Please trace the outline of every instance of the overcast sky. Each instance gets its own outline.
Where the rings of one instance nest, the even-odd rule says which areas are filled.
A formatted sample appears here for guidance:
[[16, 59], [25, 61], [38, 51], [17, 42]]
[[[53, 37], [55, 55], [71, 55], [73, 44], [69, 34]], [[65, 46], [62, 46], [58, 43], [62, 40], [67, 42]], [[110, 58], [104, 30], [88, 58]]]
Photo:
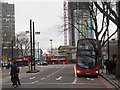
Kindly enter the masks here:
[[[51, 44], [50, 39], [53, 39], [53, 45], [52, 43], [53, 48], [58, 48], [59, 46], [64, 44], [64, 33], [60, 33], [63, 31], [63, 28], [59, 26], [63, 26], [63, 1], [65, 0], [4, 0], [2, 1], [6, 1], [10, 3], [14, 3], [15, 5], [15, 29], [16, 33], [29, 30], [29, 22], [31, 18], [35, 23], [35, 31], [37, 31], [41, 32], [39, 36], [37, 34], [36, 37], [36, 45], [38, 41], [40, 44], [40, 46], [44, 52], [51, 48]], [[110, 33], [116, 30], [116, 26], [110, 23]]]
[[20, 32], [29, 30], [29, 22], [31, 18], [35, 23], [35, 31], [39, 31], [40, 33], [40, 35], [36, 35], [36, 43], [39, 42], [40, 44], [40, 46], [45, 52], [48, 51], [46, 50], [51, 48], [51, 44], [50, 39], [53, 39], [53, 48], [58, 48], [59, 46], [64, 44], [64, 34], [60, 32], [64, 29], [59, 27], [63, 25], [63, 3], [62, 1], [50, 0], [49, 1], [48, 3], [48, 0], [5, 0], [3, 1], [8, 1], [10, 3], [14, 3], [15, 5], [15, 32], [18, 33]]

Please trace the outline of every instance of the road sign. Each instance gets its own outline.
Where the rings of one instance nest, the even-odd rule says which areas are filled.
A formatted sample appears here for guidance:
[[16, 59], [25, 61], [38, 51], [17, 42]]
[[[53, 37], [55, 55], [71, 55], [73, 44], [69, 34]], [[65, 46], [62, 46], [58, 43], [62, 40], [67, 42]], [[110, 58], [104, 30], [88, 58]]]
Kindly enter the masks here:
[[3, 55], [2, 58], [2, 60], [7, 60], [7, 56]]

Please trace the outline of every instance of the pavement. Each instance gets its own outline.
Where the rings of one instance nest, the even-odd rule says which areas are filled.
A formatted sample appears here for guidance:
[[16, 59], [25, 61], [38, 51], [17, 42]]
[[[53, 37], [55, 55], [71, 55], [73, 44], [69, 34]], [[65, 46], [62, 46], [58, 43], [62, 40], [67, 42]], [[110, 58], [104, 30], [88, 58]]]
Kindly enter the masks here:
[[106, 75], [106, 70], [105, 69], [101, 70], [103, 69], [100, 70], [100, 75], [107, 80], [112, 84], [119, 90], [120, 90], [120, 78], [118, 79], [116, 78], [114, 74], [109, 74], [111, 75], [107, 74]]

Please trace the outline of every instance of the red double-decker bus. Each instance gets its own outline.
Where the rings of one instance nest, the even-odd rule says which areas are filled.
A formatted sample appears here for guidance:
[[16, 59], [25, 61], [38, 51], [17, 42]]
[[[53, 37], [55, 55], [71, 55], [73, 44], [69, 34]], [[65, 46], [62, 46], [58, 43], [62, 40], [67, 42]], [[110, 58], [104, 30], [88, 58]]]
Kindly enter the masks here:
[[[19, 56], [15, 58], [16, 64], [18, 64], [18, 66], [29, 66], [27, 65], [31, 63], [30, 60], [31, 55], [26, 55], [28, 56]], [[34, 64], [34, 61], [31, 62]], [[32, 57], [34, 58], [33, 55]]]
[[97, 39], [87, 38], [82, 38], [84, 39], [79, 39], [77, 43], [76, 58], [76, 73], [78, 77], [82, 75], [96, 75], [96, 77], [99, 73], [99, 51], [100, 53], [99, 47], [99, 43]]
[[46, 62], [47, 60], [48, 64], [68, 64], [68, 55], [55, 55], [51, 56], [47, 56], [46, 58]]

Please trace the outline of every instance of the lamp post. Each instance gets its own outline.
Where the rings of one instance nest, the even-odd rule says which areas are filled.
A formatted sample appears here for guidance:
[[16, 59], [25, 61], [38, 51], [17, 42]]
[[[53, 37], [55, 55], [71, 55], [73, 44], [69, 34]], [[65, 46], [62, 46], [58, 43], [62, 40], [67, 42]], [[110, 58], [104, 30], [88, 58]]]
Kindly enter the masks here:
[[[35, 32], [34, 27], [34, 21], [33, 23], [31, 19], [30, 18], [30, 43], [31, 41], [30, 46], [31, 48], [30, 49], [31, 55], [30, 56], [31, 70], [26, 72], [29, 73], [35, 73], [39, 71], [40, 70], [35, 70], [35, 34], [40, 34], [40, 32]], [[33, 66], [32, 63], [34, 60], [34, 71], [32, 67]], [[29, 31], [26, 31], [26, 34], [29, 33]], [[33, 28], [33, 32], [32, 30]], [[33, 57], [34, 55], [34, 59]]]
[[38, 61], [39, 59], [39, 41], [38, 43]]
[[34, 71], [35, 69], [35, 62], [36, 64], [35, 59], [35, 35], [40, 35], [40, 32], [35, 32], [34, 21], [33, 24], [33, 49], [34, 61]]
[[32, 66], [32, 20], [30, 20], [30, 38], [31, 46], [30, 44], [31, 50], [31, 58], [30, 56], [31, 62], [31, 71], [33, 71]]
[[51, 43], [51, 56], [52, 54], [52, 39], [50, 39]]

